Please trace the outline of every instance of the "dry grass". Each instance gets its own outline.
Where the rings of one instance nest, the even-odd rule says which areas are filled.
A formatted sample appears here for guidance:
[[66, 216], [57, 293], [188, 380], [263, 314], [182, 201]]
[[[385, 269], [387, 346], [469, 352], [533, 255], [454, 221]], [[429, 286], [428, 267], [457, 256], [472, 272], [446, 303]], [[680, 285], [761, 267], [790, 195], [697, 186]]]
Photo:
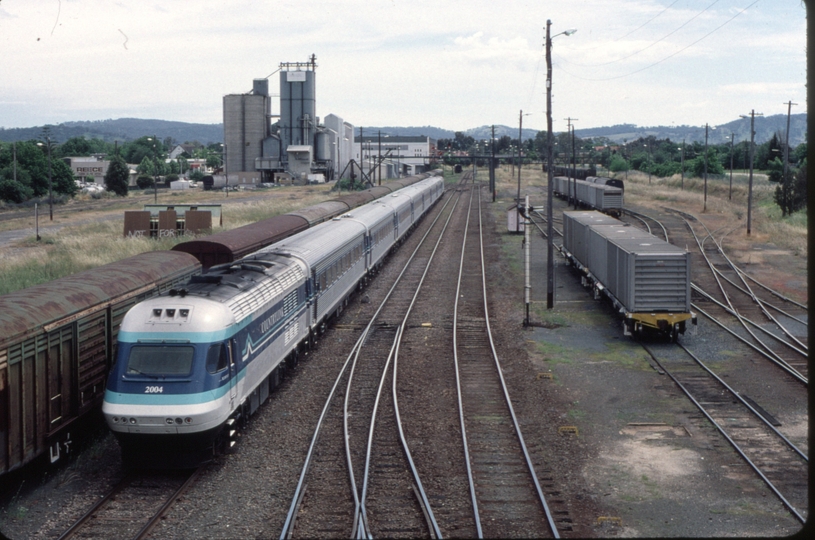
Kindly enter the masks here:
[[[0, 294], [4, 294], [149, 251], [169, 249], [174, 245], [189, 238], [153, 240], [146, 238], [123, 238], [123, 210], [141, 209], [141, 205], [154, 203], [152, 196], [145, 199], [140, 192], [125, 199], [98, 202], [112, 202], [115, 208], [105, 205], [103, 209], [72, 212], [72, 207], [87, 201], [87, 197], [81, 198], [73, 204], [55, 208], [55, 223], [64, 226], [54, 233], [41, 231], [41, 242], [33, 235], [1, 249], [0, 274], [4, 276], [0, 284]], [[213, 203], [222, 205], [223, 225], [214, 227], [213, 233], [228, 230], [336, 197], [328, 185], [283, 187], [260, 191], [231, 193], [228, 198], [223, 195], [199, 191], [164, 193], [159, 199], [159, 204]], [[18, 229], [33, 227], [33, 217], [15, 221]], [[112, 215], [117, 217], [112, 220], [98, 220]], [[41, 227], [47, 224], [41, 219]]]
[[[625, 180], [625, 203], [654, 208], [670, 207], [692, 214], [706, 222], [720, 223], [746, 228], [749, 179], [747, 173], [734, 173], [732, 183], [732, 199], [730, 193], [730, 174], [718, 178], [709, 177], [707, 185], [707, 204], [704, 195], [704, 180], [700, 178], [682, 178], [678, 175], [668, 178], [652, 177], [649, 184], [648, 175], [638, 172], [629, 172], [628, 176], [617, 175]], [[752, 233], [750, 241], [773, 244], [798, 256], [807, 257], [807, 220], [805, 211], [782, 219], [778, 208], [772, 200], [776, 185], [769, 182], [764, 174], [754, 174], [751, 225]], [[540, 201], [548, 181], [539, 166], [524, 166], [521, 173], [522, 196], [527, 192], [531, 193], [533, 202]], [[517, 170], [503, 165], [497, 172], [497, 198], [511, 202], [517, 195]], [[731, 239], [749, 240], [741, 236], [732, 234]], [[487, 178], [486, 169], [482, 169], [481, 179]]]

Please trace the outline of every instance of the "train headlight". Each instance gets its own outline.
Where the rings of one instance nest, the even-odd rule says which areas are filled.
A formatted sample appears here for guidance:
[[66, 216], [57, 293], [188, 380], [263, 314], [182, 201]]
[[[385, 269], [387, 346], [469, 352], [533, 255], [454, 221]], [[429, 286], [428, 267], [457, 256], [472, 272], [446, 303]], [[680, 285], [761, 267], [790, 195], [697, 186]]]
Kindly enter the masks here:
[[132, 424], [136, 424], [137, 422], [135, 418], [130, 418], [130, 423]]
[[112, 417], [111, 419], [113, 423], [118, 423], [119, 420], [118, 417]]
[[179, 425], [183, 423], [183, 420], [180, 418], [176, 418], [175, 421], [175, 423]]
[[187, 416], [184, 420], [184, 423], [187, 424], [191, 424], [192, 422], [192, 418], [188, 417]]
[[174, 423], [173, 419], [171, 418], [166, 418], [165, 420], [166, 424], [171, 425]]

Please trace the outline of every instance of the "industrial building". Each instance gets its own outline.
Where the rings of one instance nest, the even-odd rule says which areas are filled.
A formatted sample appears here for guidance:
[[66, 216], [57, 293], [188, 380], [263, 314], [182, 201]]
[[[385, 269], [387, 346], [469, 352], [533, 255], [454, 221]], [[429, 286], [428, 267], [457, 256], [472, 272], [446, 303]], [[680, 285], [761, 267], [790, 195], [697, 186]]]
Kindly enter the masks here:
[[308, 62], [281, 63], [278, 71], [280, 77], [279, 114], [273, 114], [268, 79], [254, 79], [251, 93], [226, 95], [223, 99], [224, 150], [226, 181], [230, 184], [254, 184], [287, 180], [299, 183], [326, 181], [336, 179], [353, 156], [353, 126], [336, 115], [327, 115], [325, 124], [321, 124], [316, 114], [316, 58], [313, 54]]
[[393, 136], [378, 134], [358, 136], [354, 139], [354, 159], [363, 166], [365, 170], [374, 169], [380, 178], [395, 178], [419, 174], [430, 169], [429, 161], [436, 156], [436, 141], [427, 136]]

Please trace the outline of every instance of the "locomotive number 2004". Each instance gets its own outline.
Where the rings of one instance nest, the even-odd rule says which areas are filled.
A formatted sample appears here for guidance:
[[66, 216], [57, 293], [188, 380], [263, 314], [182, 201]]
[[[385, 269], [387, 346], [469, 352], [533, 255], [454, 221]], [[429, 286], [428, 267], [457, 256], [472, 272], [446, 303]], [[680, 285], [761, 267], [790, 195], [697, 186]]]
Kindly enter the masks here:
[[146, 386], [145, 389], [145, 393], [149, 394], [162, 393], [163, 393], [163, 387], [161, 386]]

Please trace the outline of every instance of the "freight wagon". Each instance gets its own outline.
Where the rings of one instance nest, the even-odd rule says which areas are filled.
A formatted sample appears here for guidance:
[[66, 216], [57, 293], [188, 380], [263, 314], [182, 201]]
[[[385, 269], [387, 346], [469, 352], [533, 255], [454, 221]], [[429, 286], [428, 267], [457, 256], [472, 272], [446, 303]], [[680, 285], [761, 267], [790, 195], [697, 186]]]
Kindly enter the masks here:
[[137, 303], [183, 283], [200, 271], [201, 264], [190, 254], [163, 251], [146, 253], [9, 294], [0, 296], [0, 466], [0, 474], [11, 471], [46, 453], [52, 463], [71, 449], [71, 434], [91, 411], [98, 410], [103, 398], [110, 361], [115, 355], [118, 327], [126, 312]]
[[688, 320], [696, 324], [696, 316], [691, 310], [691, 262], [690, 253], [641, 230], [594, 211], [563, 212], [563, 252], [572, 265], [581, 273], [582, 284], [593, 289], [596, 298], [606, 296], [624, 317], [624, 335], [648, 331], [654, 331], [676, 340], [679, 334], [684, 334]]
[[621, 215], [623, 207], [623, 192], [621, 188], [614, 186], [559, 176], [553, 178], [553, 190], [556, 195], [571, 201], [575, 196], [580, 205], [616, 216]]

